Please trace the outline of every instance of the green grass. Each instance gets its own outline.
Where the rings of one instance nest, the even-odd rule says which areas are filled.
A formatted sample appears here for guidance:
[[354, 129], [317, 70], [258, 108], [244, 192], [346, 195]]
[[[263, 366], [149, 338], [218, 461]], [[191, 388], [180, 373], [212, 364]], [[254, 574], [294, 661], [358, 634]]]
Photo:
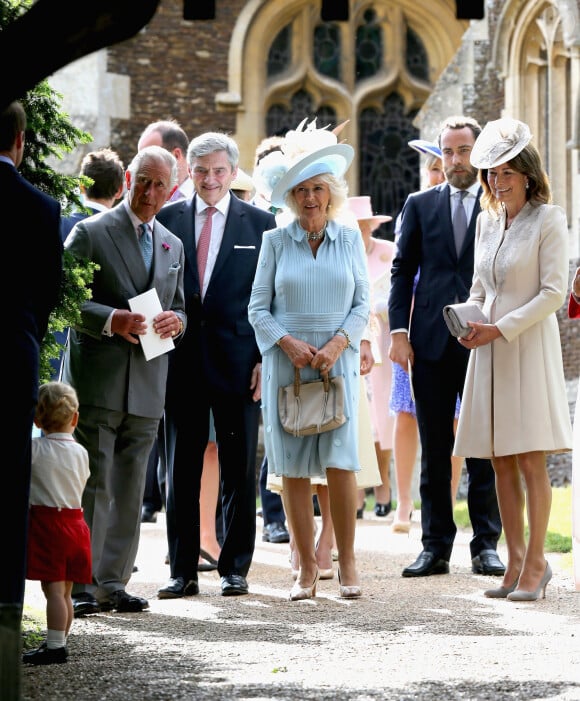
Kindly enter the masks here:
[[[572, 491], [571, 486], [552, 488], [552, 504], [545, 544], [546, 552], [567, 553], [572, 551]], [[465, 500], [459, 500], [456, 504], [454, 511], [454, 520], [459, 528], [470, 528], [471, 525]], [[526, 530], [526, 538], [528, 534], [527, 523], [527, 516], [525, 516]], [[501, 542], [506, 542], [502, 533]]]

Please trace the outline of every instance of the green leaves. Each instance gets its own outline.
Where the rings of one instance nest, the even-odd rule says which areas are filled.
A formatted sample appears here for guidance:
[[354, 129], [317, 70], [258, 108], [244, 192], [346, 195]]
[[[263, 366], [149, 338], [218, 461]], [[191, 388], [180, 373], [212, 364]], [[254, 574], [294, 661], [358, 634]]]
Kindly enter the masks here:
[[90, 287], [95, 271], [99, 269], [99, 265], [87, 260], [81, 261], [77, 259], [69, 252], [65, 250], [63, 256], [63, 283], [59, 302], [49, 318], [48, 329], [40, 349], [40, 361], [39, 378], [41, 384], [50, 380], [53, 372], [51, 361], [59, 358], [65, 346], [56, 339], [54, 333], [63, 332], [66, 328], [81, 323], [81, 308], [83, 303], [91, 298], [92, 292]]

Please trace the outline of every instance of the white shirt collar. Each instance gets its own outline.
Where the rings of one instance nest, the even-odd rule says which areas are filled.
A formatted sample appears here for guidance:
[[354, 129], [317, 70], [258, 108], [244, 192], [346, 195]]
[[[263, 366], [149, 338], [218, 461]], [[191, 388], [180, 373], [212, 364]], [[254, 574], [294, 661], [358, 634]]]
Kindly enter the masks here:
[[128, 199], [124, 199], [121, 204], [125, 207], [136, 231], [137, 231], [139, 226], [143, 223], [147, 223], [151, 231], [153, 231], [155, 216], [147, 222], [142, 222], [136, 214], [134, 213], [129, 204]]
[[[467, 193], [476, 197], [477, 197], [479, 190], [480, 186], [477, 181], [469, 187], [465, 189]], [[460, 189], [454, 186], [449, 183], [451, 198], [455, 193], [460, 191]]]
[[[217, 202], [215, 206], [217, 210], [225, 216], [227, 215], [231, 199], [231, 195], [229, 191], [221, 200]], [[196, 204], [196, 215], [200, 215], [209, 206], [199, 195], [195, 198]]]

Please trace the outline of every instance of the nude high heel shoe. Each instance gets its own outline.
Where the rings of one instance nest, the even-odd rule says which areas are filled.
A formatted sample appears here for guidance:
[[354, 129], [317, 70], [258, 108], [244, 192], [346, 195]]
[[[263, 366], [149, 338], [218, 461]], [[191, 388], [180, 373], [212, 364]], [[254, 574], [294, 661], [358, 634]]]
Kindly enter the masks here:
[[546, 562], [546, 566], [544, 574], [541, 579], [538, 588], [533, 591], [516, 590], [506, 596], [509, 601], [534, 601], [540, 598], [545, 598], [545, 593], [546, 587], [552, 576], [552, 571], [548, 562]]
[[302, 587], [297, 580], [290, 591], [289, 600], [294, 601], [310, 599], [316, 596], [317, 585], [319, 578], [319, 572], [317, 571], [312, 585], [308, 587]]
[[512, 593], [515, 589], [517, 585], [519, 578], [519, 576], [511, 586], [499, 586], [501, 587], [485, 590], [483, 593], [485, 597], [490, 598], [508, 598], [508, 595]]
[[407, 534], [410, 532], [412, 520], [412, 510], [409, 515], [409, 521], [400, 520], [396, 515], [392, 524], [391, 529], [393, 533], [403, 533]]
[[344, 598], [348, 599], [359, 598], [362, 596], [362, 590], [359, 585], [343, 586], [341, 583], [340, 570], [338, 571], [339, 587], [339, 592], [340, 598]]

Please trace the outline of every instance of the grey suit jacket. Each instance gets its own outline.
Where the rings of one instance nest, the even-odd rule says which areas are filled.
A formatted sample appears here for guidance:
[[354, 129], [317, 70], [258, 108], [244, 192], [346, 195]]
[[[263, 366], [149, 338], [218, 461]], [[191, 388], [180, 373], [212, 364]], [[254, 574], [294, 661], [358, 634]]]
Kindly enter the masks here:
[[153, 259], [151, 273], [147, 273], [142, 257], [134, 227], [124, 206], [118, 205], [112, 209], [77, 223], [66, 240], [65, 249], [78, 258], [91, 260], [99, 265], [92, 284], [92, 298], [83, 304], [80, 324], [72, 329], [64, 360], [63, 379], [76, 387], [81, 405], [90, 405], [150, 418], [161, 418], [164, 405], [168, 363], [168, 354], [146, 361], [140, 344], [135, 345], [116, 335], [110, 337], [101, 333], [113, 309], [129, 309], [129, 299], [151, 288], [156, 288], [163, 310], [174, 310], [185, 324], [183, 280], [184, 268], [184, 254], [182, 242], [159, 222], [155, 221], [153, 236]]

